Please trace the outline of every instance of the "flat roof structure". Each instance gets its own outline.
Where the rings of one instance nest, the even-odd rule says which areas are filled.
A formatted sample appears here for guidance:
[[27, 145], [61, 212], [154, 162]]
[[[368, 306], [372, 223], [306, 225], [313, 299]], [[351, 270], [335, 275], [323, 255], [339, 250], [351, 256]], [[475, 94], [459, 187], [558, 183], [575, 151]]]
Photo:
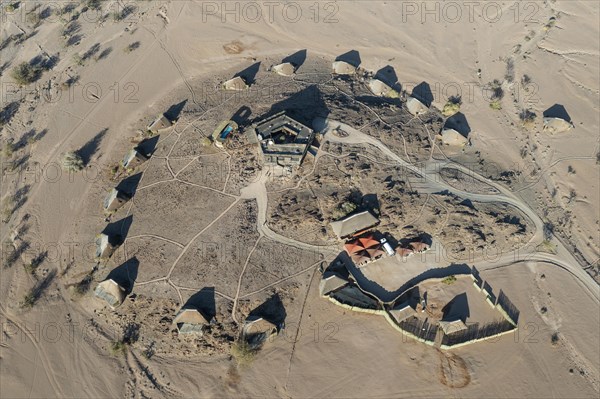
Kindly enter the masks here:
[[458, 319], [457, 320], [449, 321], [441, 321], [438, 323], [439, 327], [443, 330], [446, 335], [466, 330], [467, 328], [466, 324], [462, 321], [462, 320]]
[[399, 323], [409, 318], [417, 315], [416, 309], [411, 306], [408, 302], [404, 302], [395, 307], [388, 312], [396, 322]]
[[300, 165], [313, 141], [315, 134], [313, 130], [292, 118], [283, 111], [258, 123], [254, 129], [259, 142], [264, 162], [268, 164], [287, 166], [291, 166]]
[[345, 279], [334, 273], [333, 273], [326, 277], [324, 275], [319, 284], [319, 289], [321, 296], [325, 296], [332, 292], [333, 292], [349, 284], [349, 281]]
[[341, 239], [346, 238], [373, 227], [379, 224], [380, 221], [367, 210], [367, 211], [360, 212], [331, 223], [330, 224], [335, 234]]

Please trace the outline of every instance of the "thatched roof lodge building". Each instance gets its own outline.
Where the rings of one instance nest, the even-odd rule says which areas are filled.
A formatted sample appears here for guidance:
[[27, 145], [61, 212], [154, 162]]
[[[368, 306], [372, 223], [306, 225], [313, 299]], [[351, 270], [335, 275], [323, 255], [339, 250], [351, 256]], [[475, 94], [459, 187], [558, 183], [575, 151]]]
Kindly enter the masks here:
[[351, 236], [356, 235], [378, 225], [380, 221], [367, 210], [362, 212], [356, 213], [352, 215], [330, 223], [331, 227], [336, 235], [341, 239], [344, 239]]

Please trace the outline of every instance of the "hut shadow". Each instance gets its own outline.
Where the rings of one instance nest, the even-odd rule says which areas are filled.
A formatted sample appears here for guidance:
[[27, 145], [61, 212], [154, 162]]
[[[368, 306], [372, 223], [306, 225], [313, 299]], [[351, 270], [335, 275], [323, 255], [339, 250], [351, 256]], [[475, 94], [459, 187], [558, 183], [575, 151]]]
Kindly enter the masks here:
[[470, 317], [470, 313], [467, 295], [466, 293], [462, 293], [457, 295], [449, 302], [442, 308], [442, 321], [452, 321], [458, 319], [464, 322]]
[[279, 294], [274, 294], [262, 304], [250, 312], [250, 316], [260, 317], [278, 326], [283, 324], [287, 316], [285, 308], [280, 298]]
[[470, 274], [471, 270], [469, 266], [465, 264], [452, 264], [446, 267], [433, 269], [428, 270], [413, 278], [406, 282], [406, 283], [393, 293], [395, 298], [396, 297], [401, 294], [408, 289], [414, 286], [423, 281], [433, 278], [444, 278], [450, 275], [459, 275]]
[[211, 320], [215, 318], [216, 314], [215, 287], [206, 287], [190, 296], [190, 297], [183, 306], [182, 308], [189, 309], [197, 309], [207, 320]]
[[411, 97], [413, 97], [417, 99], [423, 103], [428, 107], [430, 107], [434, 100], [434, 97], [431, 90], [430, 85], [424, 81], [414, 87], [411, 93]]
[[397, 75], [393, 66], [388, 65], [378, 70], [374, 76], [374, 78], [380, 80], [385, 83], [393, 89], [400, 92], [402, 88], [400, 83], [399, 83]]
[[188, 100], [186, 99], [181, 102], [170, 106], [168, 110], [164, 113], [165, 117], [170, 121], [174, 121], [178, 119], [186, 104]]
[[562, 119], [568, 122], [571, 122], [571, 118], [570, 116], [563, 105], [559, 104], [555, 104], [543, 112], [543, 117], [558, 118]]
[[234, 75], [234, 78], [239, 76], [239, 77], [243, 78], [245, 82], [249, 85], [251, 85], [255, 83], [255, 79], [258, 72], [259, 71], [261, 62], [260, 61], [250, 65], [250, 66]]
[[494, 293], [493, 294], [493, 289], [490, 284], [486, 281], [485, 281], [483, 285], [483, 289], [486, 291], [490, 298], [490, 301], [494, 304], [495, 304], [497, 299]]
[[421, 243], [422, 242], [426, 244], [430, 247], [431, 247], [433, 242], [432, 237], [430, 234], [426, 233], [423, 233], [418, 236], [418, 241], [419, 239]]
[[355, 50], [351, 50], [347, 52], [336, 57], [335, 61], [342, 61], [347, 63], [357, 68], [361, 65], [361, 58], [359, 52]]
[[247, 106], [243, 106], [237, 110], [230, 119], [240, 126], [244, 125], [249, 119], [249, 118], [252, 113], [251, 109]]
[[90, 140], [80, 148], [77, 152], [81, 157], [85, 165], [88, 165], [91, 160], [92, 156], [96, 153], [99, 147], [101, 142], [108, 131], [108, 128], [105, 128], [98, 133]]
[[145, 139], [139, 143], [136, 147], [137, 150], [141, 153], [147, 157], [150, 157], [154, 152], [156, 148], [159, 141], [159, 135], [157, 135], [150, 138]]
[[469, 135], [471, 131], [469, 124], [464, 114], [459, 112], [447, 119], [444, 127], [456, 130], [458, 132], [465, 137]]
[[308, 50], [304, 49], [296, 52], [282, 59], [282, 63], [291, 63], [296, 69], [303, 65], [306, 59], [307, 55], [307, 51]]
[[108, 224], [102, 232], [104, 234], [108, 235], [111, 245], [121, 245], [125, 240], [127, 236], [133, 221], [133, 217], [134, 216], [130, 215], [120, 220]]
[[361, 204], [361, 208], [365, 210], [369, 210], [373, 215], [379, 216], [380, 212], [380, 203], [378, 199], [377, 194], [366, 194], [362, 196]]
[[306, 126], [312, 126], [313, 119], [320, 117], [326, 119], [330, 112], [325, 102], [322, 94], [317, 85], [311, 85], [302, 90], [279, 102], [274, 104], [266, 114], [262, 115], [260, 119], [265, 119], [274, 115], [282, 111], [286, 111], [289, 116]]
[[112, 279], [118, 284], [126, 290], [126, 295], [132, 292], [136, 280], [137, 280], [139, 265], [139, 261], [135, 256], [125, 262], [119, 266], [110, 271], [106, 279], [107, 280]]
[[136, 192], [142, 177], [142, 173], [141, 172], [134, 175], [128, 177], [122, 180], [116, 187], [116, 189], [132, 197], [134, 196]]

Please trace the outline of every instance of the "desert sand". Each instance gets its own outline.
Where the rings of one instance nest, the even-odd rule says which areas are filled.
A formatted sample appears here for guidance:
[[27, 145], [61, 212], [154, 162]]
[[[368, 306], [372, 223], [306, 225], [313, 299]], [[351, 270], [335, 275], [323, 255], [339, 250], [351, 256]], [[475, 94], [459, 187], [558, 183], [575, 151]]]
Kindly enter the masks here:
[[[464, 3], [381, 2], [253, 3], [185, 1], [93, 2], [2, 1], [0, 29], [2, 202], [0, 290], [0, 397], [543, 397], [597, 397], [600, 391], [599, 292], [600, 230], [599, 11], [598, 2], [555, 1]], [[365, 193], [380, 192], [383, 226], [409, 232], [430, 228], [447, 248], [484, 245], [466, 226], [476, 224], [484, 235], [496, 234], [497, 243], [484, 248], [503, 252], [494, 259], [460, 253], [438, 261], [440, 266], [458, 262], [477, 267], [494, 288], [502, 288], [520, 310], [519, 327], [513, 334], [446, 352], [403, 337], [380, 318], [339, 308], [318, 296], [319, 266], [332, 260], [341, 248], [327, 224], [335, 204], [349, 192], [350, 183]], [[331, 84], [330, 62], [353, 50], [360, 55], [360, 69], [383, 75], [408, 96], [423, 81], [431, 87], [431, 119], [405, 129], [416, 134], [408, 140], [384, 129], [375, 116], [354, 102], [334, 107], [329, 119], [347, 124], [348, 137], [330, 138], [294, 177], [281, 180], [260, 171], [256, 150], [245, 146], [221, 151], [200, 141], [241, 106], [250, 106], [253, 119], [313, 83], [331, 96], [344, 89], [366, 103], [371, 95], [361, 78]], [[94, 238], [107, 225], [100, 203], [115, 183], [110, 171], [133, 145], [132, 139], [168, 107], [185, 102], [176, 128], [160, 137], [151, 161], [135, 171], [144, 173], [134, 200], [116, 213], [111, 222], [133, 215], [126, 242], [109, 261], [96, 266], [93, 285], [134, 255], [139, 262], [133, 293], [114, 312], [88, 293], [76, 296], [73, 287], [95, 268]], [[271, 295], [278, 295], [286, 306], [285, 329], [259, 352], [251, 365], [237, 365], [227, 350], [244, 317]], [[217, 323], [204, 339], [181, 338], [169, 323], [192, 292], [215, 286]], [[461, 96], [461, 112], [468, 120], [470, 147], [442, 150], [428, 129], [441, 129], [441, 111], [450, 96]], [[466, 195], [446, 198], [426, 190], [408, 166], [425, 170], [431, 159], [455, 161], [487, 181], [462, 179], [455, 172], [440, 173], [440, 185]], [[251, 95], [217, 90], [224, 81], [260, 61]], [[542, 115], [560, 110], [562, 104], [575, 128], [552, 135], [542, 130]], [[307, 57], [291, 78], [272, 74], [266, 69], [299, 52]], [[84, 154], [85, 170], [69, 174], [60, 165], [64, 152], [77, 150]], [[23, 61], [40, 68], [34, 82], [18, 85], [12, 72]], [[111, 353], [111, 342], [122, 339], [125, 327], [136, 325], [135, 339], [123, 353]], [[407, 193], [381, 196], [390, 174]], [[501, 109], [491, 109], [494, 80], [501, 82]], [[510, 199], [501, 204], [481, 201], [492, 192]], [[463, 197], [473, 198], [474, 216], [460, 208]], [[497, 213], [523, 223], [497, 226]], [[30, 309], [22, 303], [33, 286], [37, 295]], [[395, 107], [376, 108], [388, 120], [394, 119]], [[519, 116], [525, 110], [537, 114], [533, 124]], [[214, 260], [209, 249], [215, 242], [222, 252]], [[398, 126], [411, 119], [406, 113], [397, 119]], [[438, 213], [446, 220], [428, 221]], [[370, 172], [359, 169], [366, 161]]]

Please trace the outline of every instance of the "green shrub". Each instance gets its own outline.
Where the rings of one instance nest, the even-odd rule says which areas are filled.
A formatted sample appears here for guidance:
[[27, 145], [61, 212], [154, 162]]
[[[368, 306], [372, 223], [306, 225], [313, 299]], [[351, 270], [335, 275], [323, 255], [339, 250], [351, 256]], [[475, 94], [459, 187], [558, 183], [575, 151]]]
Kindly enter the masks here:
[[502, 108], [501, 104], [499, 100], [495, 100], [489, 103], [489, 107], [494, 110], [501, 110]]
[[442, 284], [443, 283], [447, 285], [450, 285], [457, 281], [456, 277], [453, 275], [451, 275], [442, 280]]
[[231, 346], [230, 352], [232, 356], [236, 361], [240, 365], [246, 365], [250, 364], [254, 360], [257, 350], [250, 347], [250, 346], [244, 339], [240, 338]]
[[522, 122], [524, 126], [530, 126], [535, 122], [537, 115], [532, 111], [528, 109], [524, 109], [519, 113], [519, 117]]
[[29, 309], [33, 307], [35, 305], [36, 299], [35, 293], [31, 290], [24, 296], [23, 300], [20, 305], [22, 308]]
[[84, 168], [84, 164], [82, 159], [80, 155], [73, 151], [71, 151], [66, 153], [63, 157], [62, 164], [65, 170], [72, 172], [80, 171]]
[[121, 340], [115, 340], [117, 341], [112, 341], [110, 345], [110, 351], [113, 356], [115, 356], [123, 354], [127, 351], [127, 346], [125, 342]]
[[124, 51], [125, 53], [129, 53], [139, 48], [141, 43], [138, 41], [137, 41], [130, 44], [126, 47], [125, 47]]
[[11, 75], [19, 85], [26, 85], [35, 82], [39, 77], [41, 73], [41, 68], [31, 65], [27, 62], [23, 62], [15, 67], [12, 71]]
[[442, 112], [443, 115], [447, 117], [451, 116], [455, 114], [460, 110], [461, 104], [449, 100], [444, 106]]

